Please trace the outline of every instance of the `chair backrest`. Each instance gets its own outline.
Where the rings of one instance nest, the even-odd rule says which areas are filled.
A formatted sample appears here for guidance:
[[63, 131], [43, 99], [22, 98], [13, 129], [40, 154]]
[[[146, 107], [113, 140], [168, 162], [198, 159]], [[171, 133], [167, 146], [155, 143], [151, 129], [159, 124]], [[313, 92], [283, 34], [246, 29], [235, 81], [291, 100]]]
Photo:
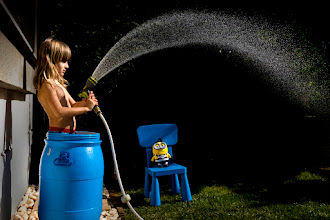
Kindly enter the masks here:
[[147, 158], [147, 167], [150, 167], [151, 165], [152, 151], [152, 147], [154, 143], [155, 143], [161, 138], [163, 142], [165, 142], [168, 146], [168, 152], [172, 157], [173, 159], [172, 145], [176, 145], [178, 138], [178, 130], [177, 125], [173, 124], [153, 124], [151, 125], [144, 125], [137, 128], [137, 131], [139, 143], [141, 147], [145, 147], [146, 148]]

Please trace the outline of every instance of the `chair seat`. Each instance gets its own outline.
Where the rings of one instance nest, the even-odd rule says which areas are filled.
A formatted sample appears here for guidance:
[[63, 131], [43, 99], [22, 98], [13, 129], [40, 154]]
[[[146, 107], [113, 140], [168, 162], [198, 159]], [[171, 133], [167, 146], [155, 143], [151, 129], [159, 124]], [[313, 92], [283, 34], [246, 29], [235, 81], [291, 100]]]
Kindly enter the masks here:
[[145, 171], [151, 176], [163, 176], [177, 174], [182, 174], [187, 173], [187, 168], [181, 165], [174, 163], [172, 164], [171, 164], [167, 167], [145, 167]]

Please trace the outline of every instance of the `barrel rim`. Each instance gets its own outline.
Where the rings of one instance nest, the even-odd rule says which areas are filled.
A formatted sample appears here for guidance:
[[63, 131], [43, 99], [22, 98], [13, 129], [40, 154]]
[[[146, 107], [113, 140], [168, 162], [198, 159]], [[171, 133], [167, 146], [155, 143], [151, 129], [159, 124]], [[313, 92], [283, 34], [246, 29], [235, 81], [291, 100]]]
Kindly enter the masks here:
[[46, 139], [45, 142], [48, 143], [56, 144], [59, 143], [64, 144], [62, 143], [67, 144], [77, 145], [76, 144], [79, 146], [73, 146], [71, 147], [87, 146], [85, 145], [91, 146], [96, 145], [94, 146], [99, 146], [102, 142], [102, 140], [86, 141], [80, 141], [76, 140], [72, 141], [64, 140], [52, 140]]
[[91, 141], [100, 140], [100, 134], [96, 132], [82, 131], [78, 131], [72, 134], [56, 132], [49, 132], [46, 134], [47, 140], [52, 141]]

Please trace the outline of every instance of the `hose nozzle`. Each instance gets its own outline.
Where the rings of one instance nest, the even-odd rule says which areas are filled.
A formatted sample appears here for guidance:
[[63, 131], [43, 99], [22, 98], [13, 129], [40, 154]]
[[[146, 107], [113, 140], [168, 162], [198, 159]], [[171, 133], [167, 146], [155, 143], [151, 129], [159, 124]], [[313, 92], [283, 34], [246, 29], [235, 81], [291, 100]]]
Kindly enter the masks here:
[[86, 82], [86, 84], [83, 89], [82, 89], [78, 95], [78, 97], [87, 99], [89, 95], [89, 89], [90, 89], [96, 86], [97, 82], [97, 80], [92, 77], [89, 77]]
[[[90, 91], [88, 90], [96, 86], [97, 82], [97, 80], [92, 77], [89, 77], [86, 82], [86, 84], [83, 89], [82, 89], [78, 95], [78, 97], [83, 98], [88, 99], [89, 93]], [[97, 115], [98, 116], [102, 113], [99, 107], [97, 106], [95, 106], [93, 110], [94, 110], [94, 111]]]

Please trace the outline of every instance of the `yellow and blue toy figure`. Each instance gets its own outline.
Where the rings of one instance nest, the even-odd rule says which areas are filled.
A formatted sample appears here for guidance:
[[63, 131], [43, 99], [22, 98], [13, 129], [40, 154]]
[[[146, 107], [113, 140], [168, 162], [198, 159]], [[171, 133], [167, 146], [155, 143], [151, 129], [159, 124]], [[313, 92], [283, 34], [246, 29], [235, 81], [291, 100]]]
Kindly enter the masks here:
[[171, 157], [171, 156], [168, 152], [167, 144], [164, 142], [162, 142], [162, 139], [160, 139], [152, 146], [152, 150], [153, 156], [151, 160], [153, 162], [155, 162], [158, 167], [168, 167], [169, 165], [169, 160]]

